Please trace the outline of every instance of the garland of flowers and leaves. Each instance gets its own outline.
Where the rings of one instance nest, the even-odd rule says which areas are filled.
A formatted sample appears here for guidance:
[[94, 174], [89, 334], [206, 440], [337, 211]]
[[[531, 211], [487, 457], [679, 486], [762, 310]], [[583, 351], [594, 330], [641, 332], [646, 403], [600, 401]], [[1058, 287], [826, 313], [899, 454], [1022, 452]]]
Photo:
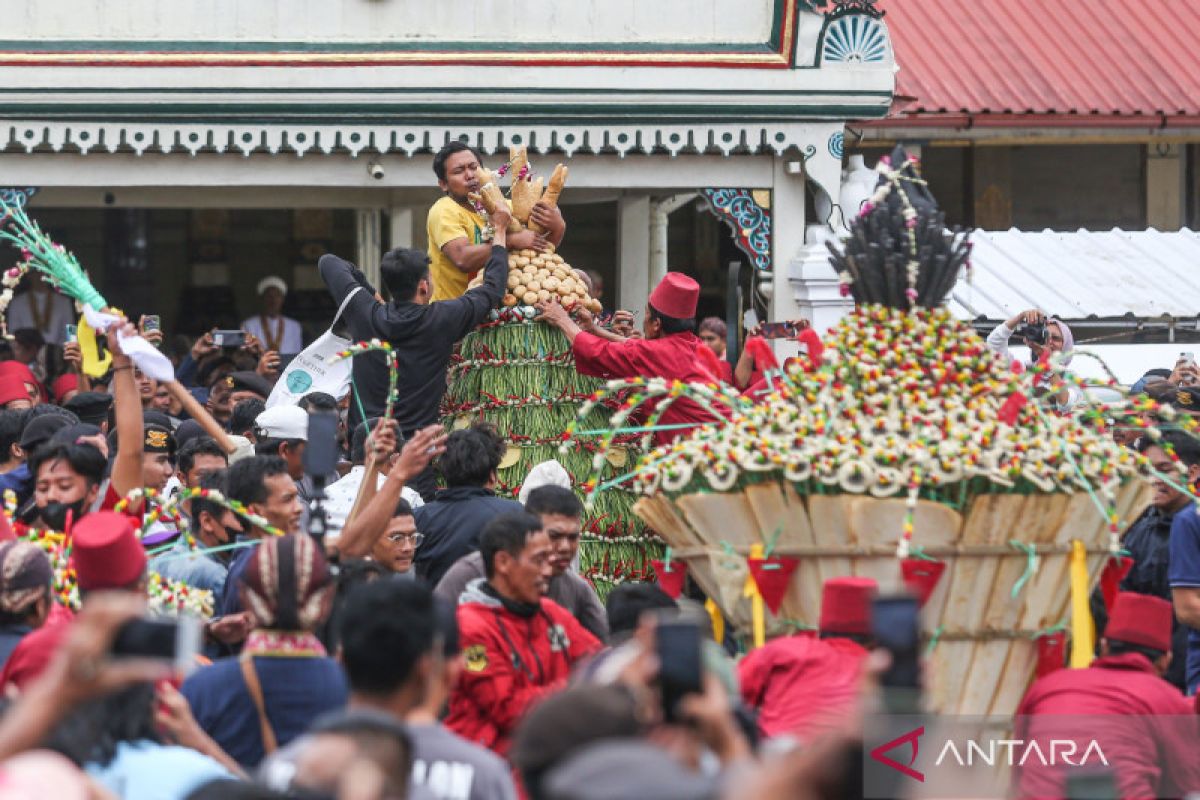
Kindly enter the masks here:
[[351, 358], [369, 352], [381, 352], [385, 354], [389, 368], [388, 387], [384, 416], [385, 420], [393, 417], [393, 409], [397, 400], [398, 393], [397, 389], [399, 368], [398, 356], [389, 342], [374, 338], [368, 341], [361, 341], [352, 345], [346, 349], [336, 353], [328, 359], [328, 363], [332, 364], [338, 361]]

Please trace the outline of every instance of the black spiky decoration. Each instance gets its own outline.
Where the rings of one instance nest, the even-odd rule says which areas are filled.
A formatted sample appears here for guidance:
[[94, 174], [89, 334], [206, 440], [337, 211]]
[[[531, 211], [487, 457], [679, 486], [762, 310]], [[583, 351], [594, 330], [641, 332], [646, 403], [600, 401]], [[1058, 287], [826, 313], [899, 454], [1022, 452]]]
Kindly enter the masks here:
[[831, 262], [842, 283], [843, 293], [851, 294], [857, 304], [879, 304], [902, 310], [936, 307], [943, 302], [957, 280], [960, 268], [967, 265], [971, 247], [967, 235], [961, 228], [947, 229], [941, 212], [920, 173], [917, 160], [909, 157], [903, 147], [898, 146], [883, 160], [877, 191], [851, 225], [850, 235], [841, 251], [830, 241]]

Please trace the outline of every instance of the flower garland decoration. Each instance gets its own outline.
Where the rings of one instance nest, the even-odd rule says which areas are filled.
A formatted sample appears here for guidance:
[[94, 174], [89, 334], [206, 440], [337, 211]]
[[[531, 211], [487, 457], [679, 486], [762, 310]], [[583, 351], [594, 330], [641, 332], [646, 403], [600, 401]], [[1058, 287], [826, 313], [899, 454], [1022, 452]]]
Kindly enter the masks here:
[[149, 608], [153, 613], [169, 615], [189, 614], [208, 618], [213, 615], [215, 607], [213, 591], [194, 588], [183, 582], [167, 578], [156, 572], [149, 572], [148, 583]]
[[29, 531], [21, 538], [40, 547], [47, 555], [50, 561], [53, 575], [51, 588], [54, 598], [58, 603], [71, 610], [78, 610], [80, 603], [80, 597], [75, 570], [70, 562], [71, 550], [70, 538], [62, 533], [38, 529]]
[[328, 363], [333, 364], [340, 360], [348, 359], [369, 352], [381, 352], [385, 354], [389, 370], [388, 389], [384, 414], [385, 419], [393, 418], [393, 409], [397, 399], [397, 387], [399, 367], [398, 356], [388, 342], [374, 338], [368, 341], [361, 341], [352, 345], [346, 349], [336, 353], [328, 359]]
[[283, 536], [285, 532], [270, 524], [265, 518], [252, 512], [242, 503], [226, 496], [218, 490], [201, 488], [183, 489], [170, 497], [164, 498], [155, 489], [137, 488], [118, 501], [113, 508], [118, 513], [127, 513], [130, 506], [144, 501], [155, 508], [143, 515], [143, 521], [136, 531], [140, 540], [154, 523], [165, 516], [177, 521], [190, 549], [197, 550], [196, 541], [190, 530], [186, 514], [180, 513], [180, 506], [186, 501], [198, 498], [222, 506], [271, 536]]

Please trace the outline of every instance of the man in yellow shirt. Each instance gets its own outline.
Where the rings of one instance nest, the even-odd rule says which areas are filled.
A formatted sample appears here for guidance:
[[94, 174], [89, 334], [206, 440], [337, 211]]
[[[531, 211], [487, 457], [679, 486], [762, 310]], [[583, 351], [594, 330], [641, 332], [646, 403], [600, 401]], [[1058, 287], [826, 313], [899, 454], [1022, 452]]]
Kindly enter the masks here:
[[[479, 154], [467, 144], [453, 140], [442, 148], [434, 158], [433, 167], [439, 186], [445, 195], [431, 207], [427, 220], [428, 253], [434, 290], [431, 302], [457, 298], [466, 291], [469, 281], [487, 261], [491, 253], [491, 244], [486, 238], [487, 220], [475, 210], [466, 194], [480, 189], [478, 173], [481, 163]], [[557, 207], [538, 202], [530, 215], [547, 233], [539, 235], [527, 230], [508, 235], [507, 246], [510, 250], [531, 249], [544, 252], [550, 244], [558, 247], [565, 232], [565, 223]]]

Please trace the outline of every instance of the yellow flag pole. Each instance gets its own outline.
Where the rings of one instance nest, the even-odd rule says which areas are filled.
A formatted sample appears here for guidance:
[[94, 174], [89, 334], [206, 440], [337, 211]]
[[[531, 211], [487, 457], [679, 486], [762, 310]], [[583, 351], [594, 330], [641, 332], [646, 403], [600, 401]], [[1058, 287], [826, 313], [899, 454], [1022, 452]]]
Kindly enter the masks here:
[[[759, 648], [765, 644], [765, 614], [764, 601], [755, 580], [753, 573], [749, 573], [746, 579], [743, 595], [751, 599], [752, 613], [752, 631], [754, 647]], [[764, 548], [762, 543], [752, 545], [750, 552], [750, 559], [762, 559], [764, 555]]]
[[1093, 659], [1095, 646], [1095, 631], [1089, 603], [1087, 564], [1085, 547], [1080, 540], [1072, 540], [1069, 564], [1069, 569], [1071, 600], [1071, 621], [1072, 643], [1070, 662], [1070, 668], [1084, 668], [1089, 666]]
[[713, 638], [716, 643], [721, 644], [724, 642], [725, 634], [725, 624], [723, 616], [716, 602], [709, 597], [705, 602], [705, 608], [709, 615], [711, 621]]

